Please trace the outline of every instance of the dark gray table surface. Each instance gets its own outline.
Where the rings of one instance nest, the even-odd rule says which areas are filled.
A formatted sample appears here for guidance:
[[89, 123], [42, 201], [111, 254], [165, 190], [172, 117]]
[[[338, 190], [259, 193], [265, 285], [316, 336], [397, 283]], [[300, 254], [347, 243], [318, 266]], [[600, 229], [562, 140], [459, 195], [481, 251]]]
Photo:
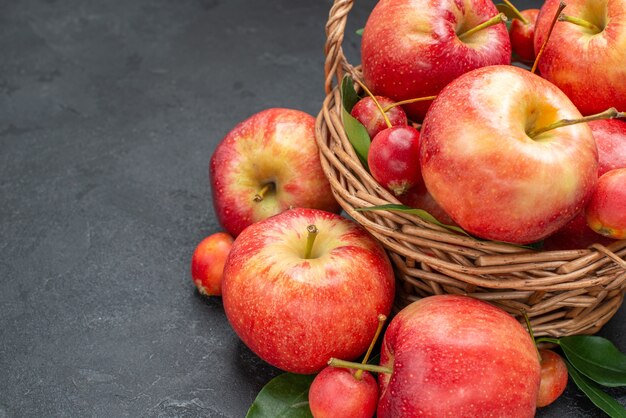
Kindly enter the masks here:
[[[280, 372], [261, 361], [240, 342], [227, 323], [220, 298], [204, 298], [196, 292], [188, 272], [191, 253], [202, 237], [219, 230], [210, 201], [207, 165], [215, 145], [237, 122], [267, 107], [291, 107], [316, 115], [323, 99], [323, 58], [324, 28], [331, 2], [318, 0], [223, 1], [217, 0], [0, 0], [0, 417], [242, 417], [262, 386]], [[546, 417], [578, 417], [601, 416], [579, 392], [570, 386], [563, 398], [537, 415]], [[353, 30], [362, 27], [374, 1], [359, 1], [350, 15], [344, 48], [352, 63], [358, 61], [359, 40]], [[601, 332], [626, 352], [624, 309]], [[612, 391], [626, 404], [625, 391]], [[539, 2], [517, 2], [522, 8]]]

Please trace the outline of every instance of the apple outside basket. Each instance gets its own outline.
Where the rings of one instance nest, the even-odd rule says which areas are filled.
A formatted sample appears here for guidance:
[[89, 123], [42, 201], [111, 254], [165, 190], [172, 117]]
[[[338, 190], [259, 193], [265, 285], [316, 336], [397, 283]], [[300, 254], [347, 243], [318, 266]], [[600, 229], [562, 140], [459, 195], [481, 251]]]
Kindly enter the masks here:
[[535, 336], [561, 336], [596, 333], [616, 312], [622, 303], [626, 286], [626, 240], [616, 241], [607, 247], [595, 244], [586, 249], [559, 251], [535, 251], [512, 245], [475, 239], [460, 235], [408, 213], [384, 210], [356, 211], [357, 208], [388, 204], [401, 204], [396, 198], [376, 182], [361, 163], [347, 137], [343, 128], [340, 86], [344, 74], [349, 74], [354, 79], [362, 80], [361, 68], [348, 63], [341, 47], [348, 14], [353, 4], [353, 0], [335, 0], [326, 25], [325, 66], [325, 83], [326, 97], [316, 123], [316, 135], [323, 169], [330, 182], [334, 195], [346, 213], [368, 230], [386, 249], [396, 269], [397, 285], [395, 309], [398, 310], [418, 299], [436, 294], [458, 294], [471, 296], [495, 304], [523, 321], [523, 311], [529, 317]]

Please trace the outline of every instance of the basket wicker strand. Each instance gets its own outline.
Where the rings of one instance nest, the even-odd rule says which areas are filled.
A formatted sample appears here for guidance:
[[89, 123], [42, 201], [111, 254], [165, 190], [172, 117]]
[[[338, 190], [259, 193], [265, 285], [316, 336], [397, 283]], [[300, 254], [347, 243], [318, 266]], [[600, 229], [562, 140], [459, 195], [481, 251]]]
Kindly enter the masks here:
[[348, 63], [341, 47], [348, 15], [353, 5], [353, 0], [334, 0], [326, 27], [325, 66], [325, 89], [327, 94], [317, 119], [316, 132], [322, 165], [336, 198], [346, 213], [367, 229], [387, 250], [396, 269], [397, 281], [396, 309], [400, 309], [418, 299], [437, 294], [462, 294], [489, 301], [522, 320], [523, 311], [527, 314], [536, 336], [560, 336], [596, 333], [617, 311], [622, 303], [626, 287], [626, 240], [617, 241], [606, 247], [597, 243], [585, 249], [557, 251], [536, 251], [508, 244], [477, 240], [453, 233], [438, 225], [426, 221], [415, 215], [392, 211], [357, 211], [358, 208], [387, 204], [400, 204], [397, 199], [375, 181], [361, 163], [344, 132], [341, 109], [340, 83], [345, 73], [362, 81], [361, 68]]

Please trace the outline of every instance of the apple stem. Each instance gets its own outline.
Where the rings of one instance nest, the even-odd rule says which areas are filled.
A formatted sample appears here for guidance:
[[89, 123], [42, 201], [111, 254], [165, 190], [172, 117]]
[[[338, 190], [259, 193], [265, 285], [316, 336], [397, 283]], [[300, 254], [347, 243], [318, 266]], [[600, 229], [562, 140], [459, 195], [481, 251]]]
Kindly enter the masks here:
[[426, 96], [424, 97], [414, 98], [396, 102], [389, 105], [384, 108], [383, 111], [386, 112], [395, 107], [402, 105], [409, 104], [417, 102], [430, 100], [434, 100], [437, 96]]
[[352, 369], [363, 370], [378, 373], [392, 374], [393, 370], [391, 368], [369, 364], [365, 364], [353, 362], [342, 360], [335, 358], [331, 358], [328, 363], [330, 366], [348, 368]]
[[539, 135], [548, 131], [562, 127], [568, 126], [580, 123], [588, 122], [598, 120], [611, 119], [618, 118], [622, 118], [626, 117], [626, 112], [620, 112], [614, 108], [610, 108], [605, 111], [600, 113], [599, 113], [579, 118], [580, 119], [562, 119], [553, 123], [542, 128], [536, 129], [528, 133], [528, 137], [534, 138]]
[[477, 32], [494, 25], [508, 21], [506, 17], [503, 13], [499, 13], [499, 14], [484, 22], [478, 25], [459, 35], [458, 34], [458, 38], [462, 40], [467, 37]]
[[306, 246], [305, 250], [304, 259], [310, 259], [311, 257], [314, 242], [317, 236], [319, 231], [315, 225], [312, 224], [307, 227], [307, 233], [308, 231]]
[[563, 14], [558, 17], [559, 22], [560, 21], [572, 23], [590, 30], [597, 34], [603, 31], [599, 27], [592, 23], [584, 19], [573, 16]]
[[378, 101], [365, 84], [358, 80], [355, 80], [359, 85], [374, 102], [377, 107], [381, 113], [387, 127], [391, 129], [392, 125], [389, 119], [384, 110]]
[[258, 193], [254, 195], [253, 200], [253, 201], [257, 202], [261, 202], [268, 191], [270, 191], [273, 187], [273, 183], [269, 182], [271, 183], [266, 183]]
[[[378, 314], [378, 324], [377, 329], [368, 349], [361, 363], [362, 364], [367, 364], [370, 355], [379, 336], [385, 322], [387, 318], [384, 314]], [[363, 369], [358, 369], [354, 376], [357, 380], [361, 380], [363, 372]]]
[[511, 10], [516, 16], [516, 18], [520, 20], [524, 25], [528, 25], [530, 23], [513, 4], [508, 0], [503, 0], [503, 4], [504, 2]]
[[533, 340], [538, 357], [539, 362], [541, 363], [542, 359], [537, 343], [534, 336], [534, 332], [527, 313], [525, 309], [522, 309], [521, 311], [525, 321], [527, 328], [532, 340]]
[[540, 48], [540, 49], [535, 58], [535, 60], [531, 69], [531, 73], [535, 73], [540, 59], [543, 53], [554, 27], [558, 20], [561, 13], [566, 6], [566, 2], [565, 4], [562, 0], [559, 4], [557, 11], [551, 23], [549, 30], [545, 39]]

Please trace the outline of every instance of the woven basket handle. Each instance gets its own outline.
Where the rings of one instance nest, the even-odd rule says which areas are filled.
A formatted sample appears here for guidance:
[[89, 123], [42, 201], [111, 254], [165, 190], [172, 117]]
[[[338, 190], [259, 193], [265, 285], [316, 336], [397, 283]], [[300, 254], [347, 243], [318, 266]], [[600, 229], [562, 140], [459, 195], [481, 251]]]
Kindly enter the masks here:
[[331, 8], [325, 30], [327, 39], [324, 52], [326, 57], [324, 66], [325, 74], [325, 90], [326, 94], [330, 93], [333, 87], [333, 78], [336, 77], [337, 83], [340, 83], [345, 72], [353, 73], [353, 67], [347, 63], [341, 46], [343, 41], [347, 18], [347, 16], [353, 5], [353, 0], [335, 0]]

